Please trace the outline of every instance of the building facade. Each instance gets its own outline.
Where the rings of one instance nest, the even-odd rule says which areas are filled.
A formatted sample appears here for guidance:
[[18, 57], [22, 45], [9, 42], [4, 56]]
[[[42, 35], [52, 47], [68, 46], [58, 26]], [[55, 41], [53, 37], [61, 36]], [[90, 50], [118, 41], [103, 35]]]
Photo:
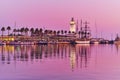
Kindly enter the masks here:
[[75, 18], [71, 18], [70, 25], [70, 31], [72, 32], [76, 32], [76, 23], [74, 19]]

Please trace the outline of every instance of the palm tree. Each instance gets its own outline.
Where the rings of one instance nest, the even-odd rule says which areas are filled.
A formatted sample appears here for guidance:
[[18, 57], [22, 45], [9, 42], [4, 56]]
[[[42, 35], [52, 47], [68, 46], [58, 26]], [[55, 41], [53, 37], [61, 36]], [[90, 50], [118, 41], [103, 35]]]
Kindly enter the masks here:
[[57, 35], [61, 34], [60, 33], [60, 31], [57, 31]]
[[44, 29], [40, 28], [39, 33], [40, 37], [42, 38], [43, 34], [43, 30]]
[[31, 32], [31, 36], [33, 36], [34, 30], [34, 28], [31, 28], [30, 31]]
[[38, 36], [39, 30], [37, 27], [35, 30], [35, 35]]
[[2, 33], [2, 38], [5, 30], [5, 27], [2, 27], [1, 29]]
[[21, 35], [23, 35], [23, 33], [25, 30], [24, 26], [23, 28], [20, 29]]
[[9, 32], [11, 29], [11, 27], [9, 25], [7, 28], [8, 32], [8, 36], [9, 36]]
[[15, 29], [13, 29], [14, 37], [16, 34], [17, 30]]
[[51, 36], [53, 32], [51, 29], [49, 33]]
[[64, 33], [67, 34], [67, 33], [66, 29]]
[[25, 28], [25, 30], [24, 30], [27, 37], [29, 29], [30, 28]]
[[62, 36], [64, 33], [64, 31], [62, 29], [61, 32]]
[[19, 36], [20, 29], [17, 29], [16, 31], [18, 34]]
[[71, 31], [67, 32], [70, 34], [71, 34]]
[[53, 31], [54, 35], [56, 35], [56, 31], [55, 30]]
[[74, 30], [72, 33], [75, 34]]
[[27, 35], [28, 37], [28, 34], [29, 28], [25, 27], [27, 28], [24, 28], [25, 36], [25, 40], [28, 40]]
[[46, 38], [48, 33], [48, 30], [44, 30], [44, 38]]
[[57, 40], [59, 40], [59, 36], [60, 32], [58, 29], [57, 34]]
[[48, 34], [48, 30], [46, 30], [45, 29], [44, 34]]
[[41, 27], [39, 31], [41, 35], [42, 32], [43, 30]]

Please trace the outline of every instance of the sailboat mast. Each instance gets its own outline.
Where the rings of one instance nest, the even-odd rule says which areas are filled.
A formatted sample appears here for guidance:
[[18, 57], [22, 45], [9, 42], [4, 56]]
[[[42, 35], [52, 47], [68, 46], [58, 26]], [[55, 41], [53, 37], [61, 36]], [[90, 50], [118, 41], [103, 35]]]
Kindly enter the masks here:
[[77, 19], [76, 28], [76, 33], [78, 33], [78, 21]]
[[82, 39], [83, 37], [83, 32], [82, 29], [83, 31], [82, 26], [83, 23], [81, 18], [80, 27], [80, 35]]
[[88, 28], [88, 24], [89, 24], [86, 20], [84, 24], [85, 24], [84, 34], [86, 35], [83, 37], [88, 38], [89, 37], [88, 34], [89, 33]]
[[95, 19], [95, 32], [96, 34], [95, 35], [97, 39], [97, 23]]
[[80, 30], [81, 32], [82, 30], [82, 20], [81, 18]]

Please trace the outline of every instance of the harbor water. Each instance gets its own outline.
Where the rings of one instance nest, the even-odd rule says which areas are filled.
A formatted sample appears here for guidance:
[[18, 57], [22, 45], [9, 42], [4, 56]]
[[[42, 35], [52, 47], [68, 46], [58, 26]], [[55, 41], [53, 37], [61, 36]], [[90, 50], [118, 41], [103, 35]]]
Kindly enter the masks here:
[[0, 46], [0, 80], [120, 80], [120, 46], [118, 45], [110, 45], [106, 44], [100, 45], [83, 45], [79, 44], [75, 45], [65, 44], [50, 44], [46, 45], [6, 45]]

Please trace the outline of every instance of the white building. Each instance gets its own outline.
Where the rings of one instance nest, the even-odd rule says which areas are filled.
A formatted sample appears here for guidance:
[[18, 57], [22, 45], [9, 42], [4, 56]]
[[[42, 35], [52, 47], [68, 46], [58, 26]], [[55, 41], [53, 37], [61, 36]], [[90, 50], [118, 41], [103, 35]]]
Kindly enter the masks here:
[[72, 18], [70, 22], [70, 31], [72, 32], [76, 32], [76, 21], [75, 23], [74, 18]]

